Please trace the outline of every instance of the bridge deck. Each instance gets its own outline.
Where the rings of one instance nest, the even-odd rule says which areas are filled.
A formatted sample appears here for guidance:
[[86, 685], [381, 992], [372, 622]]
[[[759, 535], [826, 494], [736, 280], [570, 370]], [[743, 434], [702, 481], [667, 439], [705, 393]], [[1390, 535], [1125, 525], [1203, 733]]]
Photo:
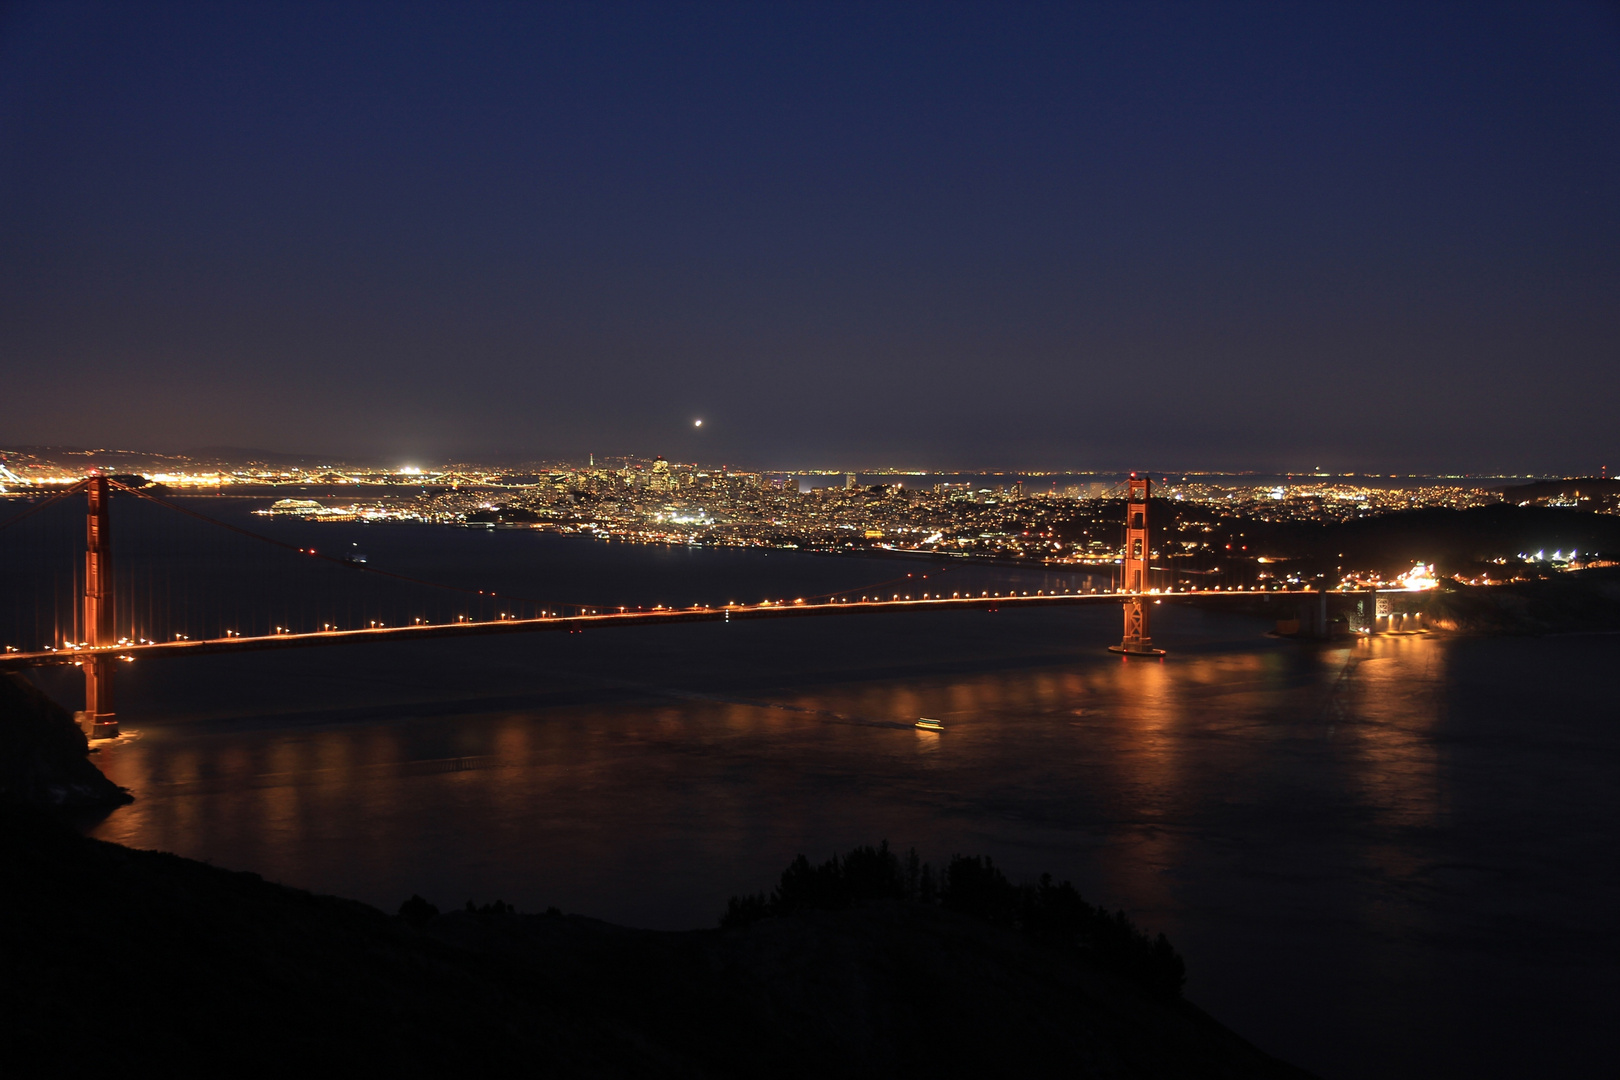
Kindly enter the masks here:
[[[362, 629], [123, 644], [101, 648], [84, 648], [0, 654], [0, 670], [80, 664], [87, 656], [112, 654], [133, 659], [342, 645], [354, 643], [538, 632], [571, 632], [629, 626], [945, 610], [987, 610], [1115, 604], [1134, 598], [1130, 593], [1044, 594], [813, 603], [775, 602], [753, 605], [606, 611], [593, 614], [520, 619], [375, 627]], [[1143, 594], [1144, 599], [1179, 602], [1315, 596], [1315, 591], [1235, 590]]]

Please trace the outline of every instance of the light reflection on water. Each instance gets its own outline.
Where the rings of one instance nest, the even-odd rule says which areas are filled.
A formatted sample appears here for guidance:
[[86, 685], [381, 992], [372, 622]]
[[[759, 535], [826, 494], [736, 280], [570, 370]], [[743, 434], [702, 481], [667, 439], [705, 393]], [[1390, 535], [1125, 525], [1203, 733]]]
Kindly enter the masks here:
[[[1269, 1050], [1328, 1075], [1520, 1075], [1559, 1060], [1563, 1075], [1582, 1075], [1580, 1053], [1597, 1052], [1598, 1009], [1614, 1000], [1617, 808], [1612, 670], [1620, 640], [1459, 641], [1404, 637], [1309, 649], [1260, 638], [1255, 621], [1178, 611], [1162, 619], [1175, 652], [1167, 662], [1122, 662], [1094, 648], [1116, 632], [1113, 613], [1038, 612], [754, 625], [744, 633], [710, 625], [539, 643], [499, 638], [477, 651], [383, 648], [364, 658], [240, 658], [223, 669], [154, 670], [130, 697], [147, 703], [139, 737], [102, 752], [99, 763], [139, 797], [95, 830], [102, 838], [185, 854], [388, 908], [417, 891], [443, 905], [498, 897], [533, 911], [551, 904], [628, 924], [675, 928], [710, 925], [730, 892], [763, 888], [796, 852], [818, 856], [882, 837], [937, 861], [954, 852], [991, 854], [1017, 877], [1049, 870], [1173, 937], [1190, 961], [1190, 996]], [[943, 735], [911, 726], [921, 714], [944, 720]], [[317, 692], [330, 710], [310, 717], [298, 711]]]

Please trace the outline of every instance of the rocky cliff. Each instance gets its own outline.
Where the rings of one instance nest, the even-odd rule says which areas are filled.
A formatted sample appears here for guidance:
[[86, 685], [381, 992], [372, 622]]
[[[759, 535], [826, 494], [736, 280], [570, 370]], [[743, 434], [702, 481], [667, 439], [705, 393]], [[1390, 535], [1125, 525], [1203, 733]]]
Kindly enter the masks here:
[[0, 673], [0, 801], [64, 810], [105, 808], [132, 801], [124, 790], [111, 782], [90, 762], [88, 741], [70, 714], [20, 675]]
[[1424, 613], [1432, 627], [1467, 633], [1504, 634], [1531, 634], [1620, 630], [1620, 573], [1606, 568], [1556, 575], [1546, 579], [1502, 585], [1471, 586], [1448, 582], [1426, 599]]

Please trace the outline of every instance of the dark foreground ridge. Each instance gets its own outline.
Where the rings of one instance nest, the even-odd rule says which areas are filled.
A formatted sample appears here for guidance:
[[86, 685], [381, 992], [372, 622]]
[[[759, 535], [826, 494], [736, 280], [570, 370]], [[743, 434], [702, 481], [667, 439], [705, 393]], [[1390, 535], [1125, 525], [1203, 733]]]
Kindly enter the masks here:
[[311, 894], [175, 856], [90, 840], [35, 808], [0, 808], [5, 916], [0, 922], [11, 1062], [36, 1062], [68, 1075], [162, 1063], [169, 1072], [281, 1073], [319, 1063], [322, 1073], [351, 1067], [372, 1075], [461, 1075], [498, 1067], [556, 1076], [889, 1076], [1000, 1075], [1037, 1067], [1081, 1077], [1300, 1077], [1306, 1074], [1269, 1058], [1186, 1002], [1168, 1002], [1082, 957], [956, 910], [896, 900], [767, 918], [741, 928], [670, 933], [626, 929], [578, 916], [518, 914], [501, 905], [436, 915], [420, 900], [395, 917], [356, 902]]

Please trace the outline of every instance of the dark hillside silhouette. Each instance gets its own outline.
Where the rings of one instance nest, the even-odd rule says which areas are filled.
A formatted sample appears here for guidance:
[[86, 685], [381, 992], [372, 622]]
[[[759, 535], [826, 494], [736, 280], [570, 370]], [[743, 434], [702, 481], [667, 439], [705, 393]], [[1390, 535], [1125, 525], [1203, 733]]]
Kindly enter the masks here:
[[[500, 901], [443, 912], [417, 896], [394, 917], [355, 902], [319, 896], [177, 857], [88, 840], [37, 810], [13, 806], [0, 810], [0, 894], [6, 898], [0, 945], [8, 967], [0, 1002], [8, 1021], [7, 1063], [21, 1075], [143, 1072], [269, 1074], [300, 1070], [398, 1076], [471, 1075], [773, 1077], [1004, 1075], [1045, 1072], [1078, 1077], [1301, 1077], [1305, 1074], [1266, 1056], [1184, 1001], [1168, 1002], [1078, 954], [948, 907], [880, 897], [894, 886], [893, 861], [855, 858], [847, 908], [812, 908], [733, 929], [663, 933], [620, 928], [578, 916], [519, 914]], [[961, 903], [1001, 905], [1006, 893], [983, 863], [956, 876]]]
[[939, 876], [911, 850], [903, 860], [883, 842], [876, 847], [863, 846], [814, 866], [802, 853], [785, 869], [773, 893], [732, 897], [720, 921], [722, 928], [737, 928], [771, 917], [793, 916], [808, 911], [841, 910], [881, 901], [901, 901], [922, 906], [938, 906], [996, 926], [1016, 930], [1049, 947], [1068, 950], [1164, 1000], [1179, 999], [1185, 979], [1185, 963], [1162, 933], [1150, 938], [1120, 910], [1112, 913], [1086, 902], [1069, 881], [1057, 883], [1046, 873], [1037, 882], [1015, 885], [986, 857], [953, 856]]

